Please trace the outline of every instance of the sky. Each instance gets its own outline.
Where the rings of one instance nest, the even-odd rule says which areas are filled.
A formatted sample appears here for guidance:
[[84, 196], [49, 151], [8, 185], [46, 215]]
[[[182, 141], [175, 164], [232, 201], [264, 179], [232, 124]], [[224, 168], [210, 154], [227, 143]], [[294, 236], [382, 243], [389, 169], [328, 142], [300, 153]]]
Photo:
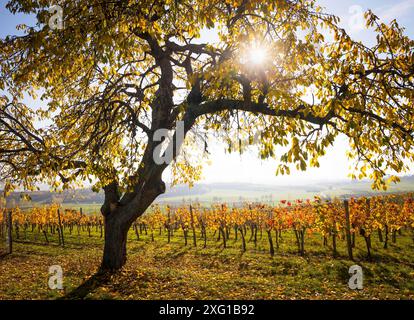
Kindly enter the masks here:
[[[347, 141], [343, 136], [337, 140], [324, 158], [322, 158], [320, 168], [311, 168], [304, 172], [298, 172], [293, 170], [290, 176], [275, 176], [276, 160], [270, 160], [262, 161], [257, 158], [256, 153], [244, 154], [227, 154], [223, 145], [212, 142], [209, 146], [210, 156], [209, 161], [210, 165], [205, 165], [202, 182], [210, 183], [215, 182], [240, 182], [273, 184], [277, 185], [296, 184], [306, 184], [318, 180], [342, 180], [347, 179], [351, 162], [346, 158]], [[414, 0], [340, 0], [318, 0], [317, 3], [326, 8], [327, 12], [335, 14], [341, 18], [341, 24], [354, 39], [359, 40], [368, 45], [375, 39], [375, 35], [371, 32], [363, 29], [361, 22], [361, 14], [369, 8], [386, 23], [396, 18], [400, 25], [406, 28], [406, 34], [414, 39]], [[0, 38], [17, 33], [15, 26], [22, 23], [32, 24], [32, 18], [22, 15], [12, 16], [5, 8], [6, 0], [0, 0]], [[203, 35], [208, 38], [214, 38], [214, 31], [210, 30]]]

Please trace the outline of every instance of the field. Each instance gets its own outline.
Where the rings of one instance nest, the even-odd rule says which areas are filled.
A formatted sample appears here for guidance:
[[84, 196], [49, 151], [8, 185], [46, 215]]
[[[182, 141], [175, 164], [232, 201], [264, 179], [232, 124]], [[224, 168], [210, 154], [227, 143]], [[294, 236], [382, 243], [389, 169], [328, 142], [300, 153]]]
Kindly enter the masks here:
[[[395, 235], [395, 243], [390, 239], [387, 250], [375, 232], [371, 236], [372, 254], [368, 259], [364, 237], [355, 236], [354, 261], [349, 260], [345, 240], [338, 240], [337, 253], [334, 258], [331, 238], [325, 245], [321, 234], [315, 232], [306, 235], [304, 254], [299, 255], [294, 232], [288, 229], [282, 233], [273, 257], [269, 255], [269, 242], [265, 232], [258, 232], [257, 241], [246, 239], [246, 252], [241, 249], [240, 237], [236, 242], [234, 232], [230, 232], [225, 249], [217, 233], [208, 230], [206, 248], [201, 233], [196, 231], [197, 247], [193, 247], [191, 230], [185, 246], [184, 231], [177, 227], [168, 244], [168, 234], [164, 228], [151, 231], [138, 227], [139, 239], [133, 227], [129, 232], [128, 249], [129, 256], [127, 264], [121, 272], [109, 276], [95, 275], [99, 266], [103, 244], [99, 227], [93, 226], [89, 228], [82, 226], [77, 233], [74, 229], [72, 234], [65, 230], [65, 247], [59, 246], [58, 232], [49, 232], [47, 244], [41, 232], [20, 231], [18, 240], [14, 234], [13, 254], [3, 256], [0, 261], [0, 299], [54, 299], [58, 298], [75, 299], [414, 299], [414, 246], [412, 230], [404, 228]], [[348, 268], [356, 263], [364, 269], [364, 290], [352, 290], [348, 288]], [[63, 268], [64, 290], [52, 290], [48, 288], [48, 270], [51, 265], [59, 265]]]
[[[248, 183], [196, 183], [192, 189], [185, 185], [178, 185], [171, 188], [167, 186], [167, 191], [155, 201], [162, 205], [179, 205], [193, 203], [200, 203], [206, 206], [219, 202], [225, 202], [230, 204], [251, 201], [260, 202], [277, 205], [280, 200], [311, 199], [315, 196], [348, 198], [352, 196], [359, 196], [363, 195], [370, 196], [412, 192], [414, 183], [414, 176], [403, 176], [400, 183], [391, 185], [387, 192], [381, 191], [374, 192], [371, 187], [371, 181], [339, 180], [327, 181], [319, 180], [309, 184], [293, 183], [289, 185], [256, 184]], [[31, 201], [25, 201], [21, 192], [14, 192], [8, 198], [11, 207], [18, 206], [22, 208], [30, 208], [59, 202], [64, 209], [81, 209], [86, 213], [98, 213], [104, 200], [103, 193], [96, 193], [87, 188], [80, 190], [66, 190], [62, 192], [38, 191], [29, 193]]]

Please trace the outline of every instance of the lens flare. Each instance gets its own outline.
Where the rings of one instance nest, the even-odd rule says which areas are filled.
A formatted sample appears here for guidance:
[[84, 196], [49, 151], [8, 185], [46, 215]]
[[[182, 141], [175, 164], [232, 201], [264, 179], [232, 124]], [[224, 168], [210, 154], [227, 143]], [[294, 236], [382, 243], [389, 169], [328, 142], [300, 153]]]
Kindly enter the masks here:
[[260, 47], [254, 47], [250, 49], [249, 56], [249, 62], [255, 65], [260, 65], [264, 64], [267, 58], [267, 54], [265, 49]]

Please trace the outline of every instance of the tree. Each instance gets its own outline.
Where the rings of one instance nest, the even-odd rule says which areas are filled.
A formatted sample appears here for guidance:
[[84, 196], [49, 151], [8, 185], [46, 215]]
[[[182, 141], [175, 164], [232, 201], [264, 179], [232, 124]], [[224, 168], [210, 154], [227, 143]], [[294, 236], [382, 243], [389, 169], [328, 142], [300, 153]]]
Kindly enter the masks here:
[[[10, 0], [7, 6], [11, 12], [36, 15], [38, 22], [35, 26], [19, 25], [26, 32], [21, 36], [9, 36], [1, 41], [0, 62], [1, 76], [0, 87], [4, 92], [0, 104], [0, 176], [6, 183], [5, 189], [10, 192], [16, 185], [32, 190], [40, 182], [47, 182], [54, 187], [70, 188], [80, 181], [90, 180], [94, 190], [104, 189], [105, 198], [101, 211], [105, 219], [105, 241], [102, 269], [119, 269], [126, 263], [126, 236], [131, 225], [166, 188], [161, 175], [170, 165], [175, 182], [191, 182], [199, 177], [200, 165], [188, 151], [198, 150], [193, 145], [206, 144], [205, 137], [212, 135], [229, 143], [229, 149], [242, 152], [249, 144], [258, 144], [260, 158], [276, 157], [276, 147], [282, 148], [278, 173], [289, 174], [292, 164], [303, 171], [309, 166], [319, 166], [318, 160], [340, 134], [348, 137], [351, 149], [349, 156], [355, 160], [355, 173], [360, 178], [369, 176], [377, 188], [386, 187], [385, 176], [390, 169], [396, 173], [406, 170], [408, 161], [413, 160], [414, 44], [395, 21], [385, 26], [370, 10], [365, 14], [367, 27], [375, 29], [378, 42], [370, 48], [356, 42], [339, 26], [337, 17], [326, 13], [311, 0], [275, 0], [271, 1], [239, 0], [124, 0], [106, 1], [100, 0], [60, 1], [64, 23], [52, 23], [47, 1]], [[44, 103], [34, 108], [26, 105], [24, 97], [38, 95]], [[205, 40], [199, 34], [209, 29], [218, 32], [218, 39]], [[178, 152], [180, 142], [178, 124], [183, 125], [184, 147]], [[159, 129], [171, 130], [173, 137], [160, 139]], [[156, 161], [167, 157], [172, 149], [172, 161]], [[330, 33], [334, 40], [329, 42], [323, 36]]]

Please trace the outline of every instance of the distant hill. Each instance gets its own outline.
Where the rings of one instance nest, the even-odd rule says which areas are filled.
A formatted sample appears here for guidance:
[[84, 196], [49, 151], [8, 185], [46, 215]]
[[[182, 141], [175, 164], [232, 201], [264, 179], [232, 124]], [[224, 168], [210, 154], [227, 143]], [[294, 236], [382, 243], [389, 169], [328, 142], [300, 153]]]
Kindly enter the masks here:
[[[168, 203], [172, 204], [176, 204], [184, 202], [196, 202], [209, 203], [222, 201], [231, 202], [255, 201], [270, 202], [275, 202], [284, 199], [288, 200], [312, 198], [317, 195], [329, 198], [338, 197], [346, 197], [362, 195], [371, 195], [381, 193], [373, 191], [370, 186], [372, 182], [366, 181], [350, 181], [318, 181], [314, 183], [304, 185], [296, 184], [281, 186], [262, 184], [238, 183], [226, 183], [196, 184], [193, 188], [183, 185], [176, 186], [173, 188], [168, 188], [167, 192], [158, 198], [156, 202], [164, 204]], [[103, 193], [95, 193], [88, 189], [83, 189], [79, 190], [71, 190], [60, 193], [45, 191], [39, 191], [27, 193], [16, 192], [11, 194], [7, 200], [8, 206], [14, 206], [29, 207], [44, 204], [57, 203], [61, 203], [67, 206], [78, 206], [91, 205], [97, 208], [103, 203], [104, 197]], [[388, 192], [394, 192], [392, 193], [414, 191], [414, 176], [408, 176], [402, 178], [399, 184], [391, 186]], [[24, 194], [30, 195], [31, 202], [23, 199]]]

